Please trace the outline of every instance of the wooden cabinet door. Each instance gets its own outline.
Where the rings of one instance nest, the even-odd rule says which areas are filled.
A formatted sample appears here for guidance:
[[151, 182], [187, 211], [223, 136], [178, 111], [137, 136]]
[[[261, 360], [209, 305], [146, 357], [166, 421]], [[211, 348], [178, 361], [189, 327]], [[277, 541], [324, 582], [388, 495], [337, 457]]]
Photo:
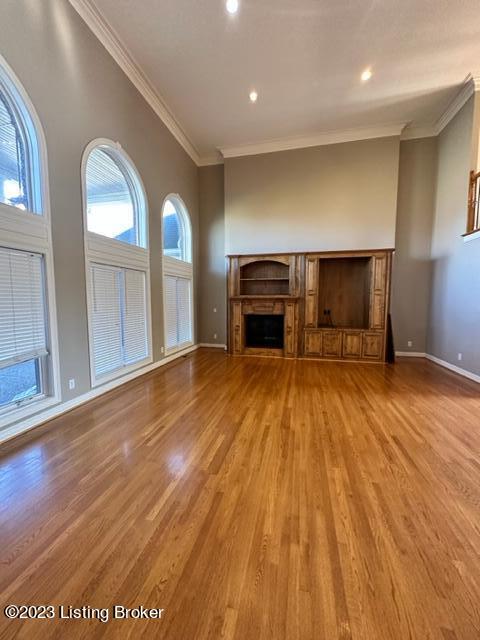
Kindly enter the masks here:
[[292, 357], [296, 355], [296, 332], [295, 328], [296, 322], [296, 305], [293, 303], [287, 303], [285, 306], [285, 318], [284, 351], [286, 356]]
[[232, 305], [232, 322], [233, 344], [233, 354], [241, 354], [243, 351], [243, 319], [242, 315], [241, 302], [234, 302]]
[[382, 358], [383, 347], [384, 333], [375, 333], [365, 332], [363, 336], [362, 353], [362, 357], [366, 359], [379, 360]]
[[343, 357], [348, 358], [357, 358], [357, 359], [361, 357], [362, 341], [362, 333], [358, 331], [345, 331], [343, 335]]
[[322, 348], [322, 353], [324, 357], [340, 357], [341, 351], [342, 336], [340, 331], [329, 330], [323, 331]]
[[311, 355], [322, 356], [322, 335], [323, 335], [321, 331], [311, 331], [305, 330], [305, 355]]
[[318, 259], [307, 258], [306, 265], [305, 297], [305, 327], [317, 327], [318, 289]]
[[385, 329], [385, 309], [387, 278], [387, 255], [377, 255], [372, 258], [373, 261], [371, 291], [370, 328], [375, 329]]

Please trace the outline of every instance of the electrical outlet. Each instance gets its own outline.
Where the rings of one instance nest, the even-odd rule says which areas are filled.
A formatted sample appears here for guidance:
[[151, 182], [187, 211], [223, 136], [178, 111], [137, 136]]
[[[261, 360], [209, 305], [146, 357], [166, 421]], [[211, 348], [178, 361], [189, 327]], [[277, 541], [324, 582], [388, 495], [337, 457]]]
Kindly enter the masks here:
[[461, 361], [463, 357], [463, 354], [462, 353], [458, 353], [457, 357], [458, 361]]
[[407, 342], [407, 346], [411, 348], [413, 346], [413, 342], [410, 340]]
[[162, 355], [164, 352], [164, 348], [162, 345], [161, 350]]
[[218, 334], [214, 333], [213, 336], [213, 337], [216, 341], [217, 338], [217, 335]]
[[215, 306], [213, 309], [213, 313], [217, 313], [217, 309]]
[[69, 390], [74, 390], [76, 385], [75, 379], [69, 379], [68, 383], [69, 385]]

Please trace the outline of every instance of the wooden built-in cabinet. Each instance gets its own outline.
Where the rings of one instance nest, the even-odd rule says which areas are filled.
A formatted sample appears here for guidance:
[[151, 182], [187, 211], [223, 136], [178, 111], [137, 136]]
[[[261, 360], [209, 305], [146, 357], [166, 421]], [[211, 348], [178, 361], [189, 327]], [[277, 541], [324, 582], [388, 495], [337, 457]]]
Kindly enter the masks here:
[[327, 252], [296, 254], [229, 256], [229, 352], [235, 355], [263, 355], [287, 357], [299, 357], [380, 362], [385, 360], [387, 335], [386, 331], [390, 297], [392, 249], [375, 251]]

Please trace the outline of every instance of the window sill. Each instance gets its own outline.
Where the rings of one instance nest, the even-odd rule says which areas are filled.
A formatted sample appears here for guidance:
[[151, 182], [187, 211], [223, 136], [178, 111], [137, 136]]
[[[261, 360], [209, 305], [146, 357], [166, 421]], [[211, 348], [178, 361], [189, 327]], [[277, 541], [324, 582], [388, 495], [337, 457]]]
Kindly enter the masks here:
[[170, 356], [174, 354], [177, 354], [192, 347], [195, 343], [192, 341], [188, 341], [174, 347], [168, 348], [165, 349], [165, 354], [166, 356]]
[[95, 377], [94, 371], [91, 371], [92, 383], [91, 385], [93, 389], [106, 383], [114, 381], [145, 367], [149, 365], [154, 361], [151, 355], [142, 360], [110, 372], [98, 377]]
[[480, 229], [479, 229], [463, 234], [463, 241], [465, 242], [469, 242], [476, 239], [480, 238]]
[[21, 421], [52, 406], [61, 400], [58, 396], [44, 396], [34, 400], [27, 402], [22, 406], [8, 410], [1, 414], [0, 415], [0, 429], [14, 425]]

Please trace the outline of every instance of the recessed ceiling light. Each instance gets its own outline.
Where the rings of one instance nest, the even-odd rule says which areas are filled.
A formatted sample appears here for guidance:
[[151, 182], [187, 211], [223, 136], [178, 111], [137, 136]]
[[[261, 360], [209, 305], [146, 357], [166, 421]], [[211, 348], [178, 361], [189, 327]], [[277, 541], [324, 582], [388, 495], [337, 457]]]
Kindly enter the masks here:
[[227, 11], [231, 14], [233, 14], [237, 13], [239, 6], [239, 1], [237, 0], [226, 0], [226, 7]]
[[371, 70], [371, 69], [368, 68], [362, 72], [361, 77], [362, 82], [366, 82], [371, 79], [371, 78], [373, 74]]
[[249, 95], [249, 98], [252, 103], [254, 103], [257, 101], [258, 97], [258, 93], [254, 90], [252, 90]]

